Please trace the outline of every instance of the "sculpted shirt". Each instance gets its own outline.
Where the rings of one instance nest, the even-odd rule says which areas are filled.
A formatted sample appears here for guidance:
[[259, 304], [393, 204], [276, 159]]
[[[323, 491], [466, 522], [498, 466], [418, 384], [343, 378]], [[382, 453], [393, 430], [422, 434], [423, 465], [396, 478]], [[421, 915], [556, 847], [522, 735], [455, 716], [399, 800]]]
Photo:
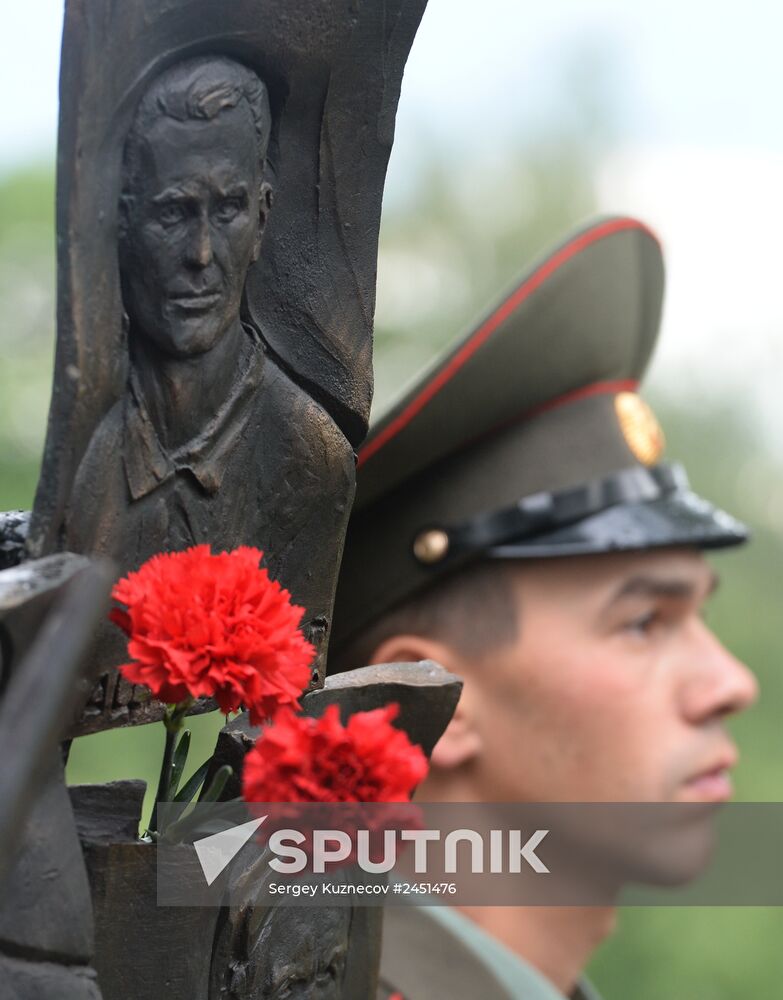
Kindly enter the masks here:
[[354, 488], [354, 455], [349, 443], [327, 412], [296, 384], [266, 354], [257, 333], [248, 329], [233, 389], [216, 413], [205, 415], [203, 430], [183, 447], [170, 452], [162, 445], [133, 370], [125, 396], [112, 407], [96, 430], [78, 470], [66, 520], [66, 547], [75, 552], [108, 554], [117, 561], [122, 572], [134, 569], [156, 552], [178, 550], [209, 541], [214, 551], [232, 549], [243, 543], [263, 548], [269, 573], [291, 591], [294, 601], [306, 607], [308, 620], [317, 619], [316, 631], [325, 632], [332, 605], [334, 582]]

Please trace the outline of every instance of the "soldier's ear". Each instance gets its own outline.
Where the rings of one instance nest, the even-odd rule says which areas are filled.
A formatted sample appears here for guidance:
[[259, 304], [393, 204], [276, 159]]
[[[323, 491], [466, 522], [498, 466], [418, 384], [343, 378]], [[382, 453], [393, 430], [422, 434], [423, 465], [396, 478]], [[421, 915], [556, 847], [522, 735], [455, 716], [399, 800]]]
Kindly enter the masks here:
[[272, 189], [271, 185], [268, 181], [264, 180], [260, 183], [259, 194], [259, 224], [252, 259], [253, 261], [257, 260], [260, 254], [262, 238], [272, 204]]
[[482, 748], [481, 736], [475, 725], [470, 685], [464, 687], [454, 714], [444, 733], [433, 749], [430, 760], [433, 771], [450, 772], [468, 765], [480, 755]]
[[370, 655], [368, 665], [387, 663], [419, 662], [425, 660], [432, 660], [451, 673], [461, 676], [462, 672], [459, 668], [464, 662], [449, 644], [412, 633], [403, 633], [391, 636], [380, 643]]
[[[481, 736], [475, 724], [474, 687], [466, 683], [454, 714], [443, 735], [434, 748], [430, 760], [433, 771], [452, 771], [468, 763], [480, 754], [482, 746]], [[415, 662], [423, 660], [432, 660], [458, 676], [464, 675], [463, 662], [449, 645], [424, 637], [411, 634], [394, 635], [383, 641], [372, 654], [368, 665], [384, 663]]]

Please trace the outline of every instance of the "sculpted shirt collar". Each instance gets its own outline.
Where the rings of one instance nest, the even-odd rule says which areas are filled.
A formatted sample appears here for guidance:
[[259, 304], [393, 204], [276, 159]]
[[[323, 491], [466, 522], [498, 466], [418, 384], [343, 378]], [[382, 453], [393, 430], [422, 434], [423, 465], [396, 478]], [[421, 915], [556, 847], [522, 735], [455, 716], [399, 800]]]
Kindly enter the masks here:
[[221, 484], [230, 455], [241, 437], [251, 412], [253, 398], [262, 378], [265, 356], [258, 334], [246, 327], [248, 338], [242, 357], [242, 370], [229, 396], [205, 426], [202, 432], [185, 445], [172, 452], [166, 450], [160, 440], [153, 424], [137, 377], [132, 367], [129, 381], [130, 391], [126, 396], [124, 414], [124, 439], [123, 458], [126, 478], [130, 493], [134, 501], [152, 492], [179, 472], [190, 472], [208, 494], [216, 493]]

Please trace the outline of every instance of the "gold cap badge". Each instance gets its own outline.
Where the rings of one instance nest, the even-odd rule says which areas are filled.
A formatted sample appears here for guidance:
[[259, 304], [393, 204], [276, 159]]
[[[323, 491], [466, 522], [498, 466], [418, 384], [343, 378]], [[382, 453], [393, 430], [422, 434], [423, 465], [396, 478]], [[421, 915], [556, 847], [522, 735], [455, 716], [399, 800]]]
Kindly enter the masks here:
[[615, 408], [621, 431], [628, 446], [638, 461], [649, 466], [657, 462], [664, 451], [665, 439], [661, 428], [651, 408], [635, 392], [621, 392], [615, 398]]
[[447, 555], [449, 548], [449, 536], [445, 531], [438, 529], [429, 529], [420, 533], [416, 538], [413, 545], [413, 552], [418, 561], [425, 564], [433, 564], [439, 562]]

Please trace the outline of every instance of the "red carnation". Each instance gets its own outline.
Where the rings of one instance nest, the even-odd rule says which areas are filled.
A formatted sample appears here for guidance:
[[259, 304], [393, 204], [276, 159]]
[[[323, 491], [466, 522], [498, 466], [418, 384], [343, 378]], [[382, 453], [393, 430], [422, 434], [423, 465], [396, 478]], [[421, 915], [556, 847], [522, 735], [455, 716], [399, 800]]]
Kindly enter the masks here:
[[128, 652], [134, 661], [118, 668], [130, 682], [146, 685], [160, 699], [171, 704], [202, 696], [214, 697], [225, 714], [246, 705], [254, 725], [272, 716], [280, 706], [296, 704], [309, 679], [314, 650], [298, 629], [305, 610], [290, 603], [290, 594], [268, 576], [268, 572], [259, 566], [263, 553], [256, 548], [241, 547], [229, 553], [212, 554], [208, 545], [200, 545], [181, 552], [157, 555], [115, 585], [111, 596], [126, 606], [127, 612], [115, 607], [110, 616], [129, 636]]
[[243, 777], [243, 796], [247, 802], [404, 802], [426, 775], [428, 768], [427, 760], [421, 748], [412, 744], [405, 733], [390, 724], [398, 714], [399, 706], [392, 704], [383, 708], [353, 714], [345, 727], [340, 721], [338, 707], [332, 704], [319, 719], [296, 716], [291, 710], [283, 709], [275, 716], [274, 723], [266, 728], [245, 758]]

